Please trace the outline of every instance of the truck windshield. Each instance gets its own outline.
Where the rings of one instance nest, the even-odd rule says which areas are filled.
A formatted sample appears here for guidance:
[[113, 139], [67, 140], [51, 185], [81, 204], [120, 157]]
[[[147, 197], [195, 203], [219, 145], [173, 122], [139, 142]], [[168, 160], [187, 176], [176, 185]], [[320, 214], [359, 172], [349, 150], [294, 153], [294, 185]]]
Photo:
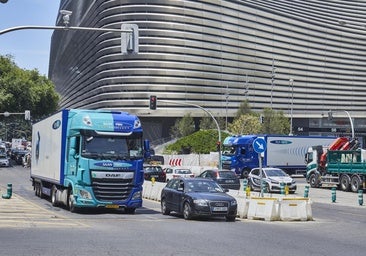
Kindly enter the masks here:
[[134, 159], [143, 157], [142, 142], [141, 138], [120, 137], [108, 136], [83, 136], [82, 151], [82, 156], [88, 158], [96, 159], [119, 160], [123, 160]]
[[222, 154], [225, 155], [235, 155], [236, 148], [232, 146], [225, 146], [224, 144], [223, 149], [223, 150]]

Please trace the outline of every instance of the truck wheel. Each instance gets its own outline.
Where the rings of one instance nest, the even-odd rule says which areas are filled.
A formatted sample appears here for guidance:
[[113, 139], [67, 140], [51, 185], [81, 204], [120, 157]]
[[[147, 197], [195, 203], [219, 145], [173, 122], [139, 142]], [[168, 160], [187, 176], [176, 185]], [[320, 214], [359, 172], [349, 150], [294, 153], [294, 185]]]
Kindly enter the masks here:
[[124, 210], [126, 214], [134, 214], [136, 210], [136, 208], [125, 208]]
[[352, 192], [353, 192], [357, 193], [358, 191], [361, 187], [362, 182], [359, 176], [358, 175], [354, 175], [353, 177], [352, 175], [351, 182], [351, 186], [350, 184], [351, 188]]
[[309, 183], [312, 188], [316, 188], [319, 187], [319, 184], [317, 175], [314, 173], [312, 173], [309, 178]]
[[342, 175], [340, 179], [340, 187], [342, 191], [349, 191], [350, 187], [350, 177], [347, 175]]
[[241, 179], [247, 179], [250, 171], [250, 170], [246, 168], [242, 170], [241, 175]]
[[56, 194], [57, 194], [57, 190], [56, 186], [52, 186], [51, 191], [51, 202], [52, 206], [57, 206], [58, 204]]
[[69, 211], [74, 213], [75, 212], [77, 211], [77, 207], [76, 209], [74, 202], [74, 198], [72, 188], [71, 188], [69, 189], [68, 190], [68, 200], [67, 200]]

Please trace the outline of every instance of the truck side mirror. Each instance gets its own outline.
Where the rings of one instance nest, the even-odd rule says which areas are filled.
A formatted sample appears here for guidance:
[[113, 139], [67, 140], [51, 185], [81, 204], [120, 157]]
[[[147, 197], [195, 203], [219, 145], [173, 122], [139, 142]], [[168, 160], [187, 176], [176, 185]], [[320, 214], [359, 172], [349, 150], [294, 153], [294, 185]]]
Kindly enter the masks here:
[[145, 139], [147, 140], [144, 140], [144, 159], [148, 159], [151, 158], [150, 145], [149, 140]]

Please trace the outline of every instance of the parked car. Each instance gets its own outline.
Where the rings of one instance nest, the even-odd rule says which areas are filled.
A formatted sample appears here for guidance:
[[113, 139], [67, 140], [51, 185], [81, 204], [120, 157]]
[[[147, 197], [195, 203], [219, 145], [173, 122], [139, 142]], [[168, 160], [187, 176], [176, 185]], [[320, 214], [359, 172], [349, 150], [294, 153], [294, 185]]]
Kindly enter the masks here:
[[[267, 192], [280, 192], [280, 184], [283, 183], [288, 186], [290, 193], [295, 193], [297, 188], [296, 181], [292, 177], [285, 173], [282, 169], [266, 167], [267, 168], [262, 168], [263, 173], [262, 174], [262, 179], [266, 188]], [[252, 190], [259, 190], [259, 192], [261, 188], [260, 177], [260, 168], [255, 168], [251, 170], [248, 176], [248, 184]]]
[[183, 177], [189, 178], [187, 177], [193, 178], [194, 176], [194, 175], [190, 169], [179, 167], [167, 167], [169, 168], [165, 168], [164, 171], [166, 174], [166, 180], [168, 181], [174, 178]]
[[153, 165], [147, 165], [149, 166], [144, 166], [144, 179], [147, 180], [151, 181], [152, 178], [156, 179], [154, 180], [160, 182], [165, 182], [166, 180], [166, 175], [161, 166]]
[[234, 171], [228, 170], [209, 169], [211, 170], [206, 170], [199, 175], [198, 177], [205, 178], [209, 178], [215, 181], [224, 188], [228, 189], [239, 190], [240, 188], [240, 180]]
[[188, 220], [197, 217], [225, 217], [227, 221], [234, 221], [237, 214], [237, 202], [235, 198], [225, 193], [225, 190], [213, 180], [204, 178], [174, 178], [176, 179], [171, 179], [163, 189], [161, 195], [161, 210], [163, 215], [169, 215], [172, 211], [183, 215], [184, 219]]
[[13, 149], [11, 152], [11, 160], [12, 160], [18, 165], [22, 165], [23, 163], [23, 158], [28, 152], [27, 150], [19, 149]]
[[6, 154], [0, 154], [0, 167], [9, 167], [10, 165], [9, 159], [8, 158]]

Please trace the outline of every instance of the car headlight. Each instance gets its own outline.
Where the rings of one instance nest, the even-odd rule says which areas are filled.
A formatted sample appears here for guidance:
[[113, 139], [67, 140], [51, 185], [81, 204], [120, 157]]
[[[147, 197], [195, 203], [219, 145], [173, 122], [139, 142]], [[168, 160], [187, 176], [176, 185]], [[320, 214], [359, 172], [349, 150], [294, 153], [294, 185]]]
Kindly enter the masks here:
[[236, 200], [232, 200], [230, 203], [232, 207], [233, 206], [237, 205], [237, 201]]
[[292, 180], [292, 184], [296, 184], [296, 181], [294, 180]]
[[206, 200], [202, 199], [196, 199], [192, 202], [198, 206], [208, 206], [208, 204]]

